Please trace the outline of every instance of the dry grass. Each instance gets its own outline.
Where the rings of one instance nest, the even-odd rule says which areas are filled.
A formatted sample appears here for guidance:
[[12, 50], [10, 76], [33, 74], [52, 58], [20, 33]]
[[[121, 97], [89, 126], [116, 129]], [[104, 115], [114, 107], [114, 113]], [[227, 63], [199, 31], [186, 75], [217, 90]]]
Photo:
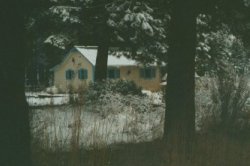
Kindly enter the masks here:
[[[166, 150], [164, 144], [159, 140], [153, 142], [133, 144], [124, 144], [114, 145], [98, 149], [93, 149], [89, 150], [83, 149], [79, 149], [75, 146], [69, 151], [41, 151], [38, 153], [33, 153], [34, 166], [84, 166], [153, 166], [166, 166]], [[197, 139], [194, 154], [194, 158], [192, 164], [194, 166], [250, 166], [250, 146], [249, 137], [245, 138], [229, 136], [230, 135], [213, 132], [215, 133], [209, 133], [197, 135]], [[38, 149], [34, 149], [34, 152], [38, 151]]]

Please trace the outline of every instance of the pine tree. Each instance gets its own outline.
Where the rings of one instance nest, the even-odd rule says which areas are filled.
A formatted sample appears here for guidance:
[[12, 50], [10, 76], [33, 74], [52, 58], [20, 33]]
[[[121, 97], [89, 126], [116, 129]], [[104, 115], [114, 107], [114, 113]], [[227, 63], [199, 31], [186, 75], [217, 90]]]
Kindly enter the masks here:
[[24, 75], [26, 47], [25, 43], [26, 39], [24, 26], [25, 24], [25, 18], [29, 7], [27, 1], [20, 1], [14, 0], [12, 1], [8, 1], [0, 2], [0, 18], [1, 22], [0, 39], [1, 54], [0, 67], [0, 75], [1, 79], [0, 86], [0, 119], [1, 117], [0, 124], [0, 165], [5, 166], [31, 166], [30, 138], [29, 117], [29, 112], [24, 93]]

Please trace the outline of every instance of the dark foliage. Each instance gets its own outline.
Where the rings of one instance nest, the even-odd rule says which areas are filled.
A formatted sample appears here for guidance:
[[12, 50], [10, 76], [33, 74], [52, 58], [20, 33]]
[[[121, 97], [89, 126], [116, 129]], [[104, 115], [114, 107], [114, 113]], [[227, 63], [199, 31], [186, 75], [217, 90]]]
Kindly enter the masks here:
[[102, 94], [109, 92], [119, 93], [123, 95], [133, 94], [134, 95], [142, 95], [142, 91], [141, 93], [142, 88], [141, 87], [137, 87], [137, 85], [132, 81], [119, 80], [115, 81], [108, 80], [104, 82], [92, 83], [90, 84], [88, 89], [86, 90], [85, 95], [88, 100], [97, 100], [100, 96]]

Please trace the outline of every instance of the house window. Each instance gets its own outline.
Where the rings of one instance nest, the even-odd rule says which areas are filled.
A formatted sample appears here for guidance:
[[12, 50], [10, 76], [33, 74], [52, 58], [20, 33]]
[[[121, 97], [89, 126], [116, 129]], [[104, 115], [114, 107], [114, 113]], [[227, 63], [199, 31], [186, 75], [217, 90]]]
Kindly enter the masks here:
[[74, 76], [74, 71], [70, 69], [68, 69], [68, 71], [67, 69], [65, 73], [66, 79], [67, 80], [72, 80]]
[[153, 67], [148, 67], [140, 69], [140, 77], [146, 79], [152, 79], [156, 77], [156, 69]]
[[108, 73], [108, 78], [111, 79], [116, 79], [120, 78], [120, 72], [119, 68], [108, 68], [108, 72], [107, 75]]
[[88, 79], [88, 70], [86, 69], [79, 69], [78, 72], [78, 77], [80, 80], [84, 80]]

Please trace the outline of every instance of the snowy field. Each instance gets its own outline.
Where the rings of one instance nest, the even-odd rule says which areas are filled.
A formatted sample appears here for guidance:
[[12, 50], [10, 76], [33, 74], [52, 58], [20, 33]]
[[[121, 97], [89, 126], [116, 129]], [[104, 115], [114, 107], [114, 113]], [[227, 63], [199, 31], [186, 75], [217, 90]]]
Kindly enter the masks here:
[[[164, 111], [165, 108], [162, 102], [161, 96], [145, 91], [149, 95], [141, 102], [152, 102], [143, 104], [139, 107], [133, 103], [140, 102], [135, 99], [129, 104], [122, 103], [121, 96], [118, 95], [114, 97], [116, 100], [106, 106], [101, 105], [97, 106], [76, 106], [70, 105], [42, 107], [32, 107], [32, 133], [35, 140], [43, 144], [44, 147], [49, 149], [60, 148], [69, 149], [73, 140], [79, 140], [77, 144], [85, 148], [101, 147], [117, 143], [141, 142], [150, 141], [161, 137], [163, 133]], [[46, 102], [41, 102], [45, 99], [40, 97], [40, 99], [41, 106]], [[61, 96], [61, 105], [65, 100], [62, 98], [67, 96]], [[39, 106], [39, 100], [37, 100], [36, 106]], [[99, 112], [95, 111], [99, 109]]]
[[49, 94], [45, 92], [26, 92], [26, 99], [30, 107], [31, 106], [46, 106], [59, 105], [68, 104], [70, 100], [69, 95], [67, 94]]
[[109, 114], [104, 117], [97, 113], [86, 111], [81, 107], [77, 106], [62, 106], [58, 107], [33, 109], [33, 116], [32, 121], [33, 135], [48, 148], [56, 148], [53, 146], [68, 148], [73, 138], [78, 137], [80, 141], [79, 144], [83, 147], [87, 148], [96, 147], [100, 147], [116, 143], [151, 141], [162, 136], [163, 131], [164, 109], [156, 109], [150, 112], [140, 113], [128, 108], [125, 110], [116, 114]]
[[[118, 143], [132, 143], [150, 141], [162, 137], [163, 133], [165, 107], [161, 93], [154, 93], [147, 91], [142, 92], [147, 95], [145, 97], [133, 96], [124, 96], [117, 94], [107, 94], [103, 96], [100, 96], [104, 102], [102, 103], [94, 102], [83, 105], [69, 105], [70, 96], [65, 94], [56, 94], [52, 95], [44, 92], [38, 93], [26, 93], [27, 100], [32, 108], [32, 119], [31, 121], [33, 138], [40, 143], [47, 149], [53, 149], [58, 148], [69, 149], [74, 144], [80, 145], [81, 147], [88, 148], [96, 148]], [[202, 82], [197, 82], [199, 86], [196, 90], [196, 130], [200, 130], [206, 117], [210, 117], [214, 116], [213, 107], [214, 106], [209, 94], [209, 89], [200, 87], [207, 87], [203, 85], [207, 81], [200, 81]], [[247, 104], [247, 108], [249, 108], [249, 101]]]
[[[43, 92], [27, 92], [25, 93], [27, 102], [28, 102], [29, 106], [35, 107], [40, 106], [58, 106], [62, 105], [69, 104], [70, 100], [70, 95], [68, 94], [52, 94], [45, 92], [41, 91]], [[145, 90], [143, 90], [142, 93], [147, 95], [152, 100], [154, 104], [158, 105], [162, 104], [162, 96], [158, 93], [153, 93], [149, 91]], [[78, 95], [74, 95], [75, 97]]]

